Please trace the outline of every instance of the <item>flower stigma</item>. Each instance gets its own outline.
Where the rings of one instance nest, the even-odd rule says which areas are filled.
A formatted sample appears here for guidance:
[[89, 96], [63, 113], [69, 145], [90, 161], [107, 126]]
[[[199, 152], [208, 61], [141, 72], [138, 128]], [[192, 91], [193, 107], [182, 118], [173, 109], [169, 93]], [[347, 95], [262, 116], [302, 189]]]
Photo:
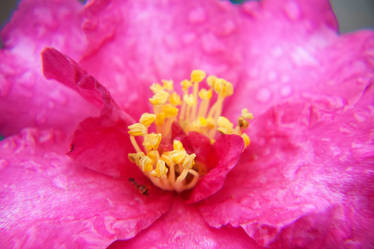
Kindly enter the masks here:
[[[253, 115], [247, 109], [243, 109], [236, 126], [228, 119], [221, 115], [224, 99], [233, 94], [233, 85], [229, 82], [215, 76], [210, 76], [206, 78], [208, 89], [198, 87], [205, 80], [206, 72], [193, 69], [190, 80], [182, 80], [181, 86], [184, 95], [179, 95], [174, 89], [173, 81], [162, 80], [162, 84], [156, 83], [152, 84], [150, 88], [154, 95], [149, 100], [153, 107], [153, 113], [143, 113], [137, 123], [128, 126], [130, 139], [136, 153], [128, 153], [129, 160], [137, 165], [140, 169], [155, 185], [164, 190], [180, 192], [191, 189], [196, 185], [201, 175], [205, 173], [204, 165], [195, 161], [195, 153], [188, 154], [181, 141], [172, 138], [172, 123], [177, 123], [184, 132], [197, 132], [203, 134], [209, 138], [214, 145], [216, 133], [240, 135], [246, 148], [250, 143], [250, 139], [245, 132], [249, 125], [249, 120], [253, 119]], [[170, 141], [170, 146], [162, 146], [162, 142]], [[142, 140], [142, 148], [138, 143], [136, 136]]]

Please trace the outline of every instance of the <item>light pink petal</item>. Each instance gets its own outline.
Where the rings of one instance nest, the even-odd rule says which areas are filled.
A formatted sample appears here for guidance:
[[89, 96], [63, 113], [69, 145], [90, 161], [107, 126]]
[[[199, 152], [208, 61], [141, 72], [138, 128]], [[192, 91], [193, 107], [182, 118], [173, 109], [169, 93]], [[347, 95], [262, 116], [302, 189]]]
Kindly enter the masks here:
[[64, 87], [45, 79], [41, 72], [40, 51], [46, 46], [52, 46], [68, 52], [70, 56], [77, 57], [85, 44], [84, 34], [80, 31], [81, 17], [79, 13], [82, 7], [78, 1], [72, 0], [61, 1], [57, 0], [46, 1], [38, 0], [24, 0], [19, 5], [11, 20], [0, 33], [4, 46], [0, 52], [1, 61], [0, 70], [0, 134], [10, 135], [27, 126], [50, 127], [59, 128], [67, 132], [71, 131], [82, 118], [94, 113], [94, 109], [74, 93]]
[[86, 51], [86, 57], [79, 62], [112, 92], [118, 104], [135, 117], [148, 108], [147, 98], [142, 97], [151, 95], [148, 88], [151, 83], [165, 79], [173, 79], [178, 86], [181, 79], [188, 78], [192, 70], [199, 68], [226, 78], [236, 83], [242, 71], [243, 54], [242, 50], [244, 45], [240, 40], [241, 33], [239, 9], [228, 1], [218, 1], [214, 0], [200, 1], [196, 0], [188, 1], [129, 1], [114, 0], [110, 1], [92, 1], [87, 5], [85, 13], [86, 19], [83, 25], [90, 43]]
[[244, 248], [249, 249], [262, 248], [254, 244], [256, 243], [247, 237], [240, 228], [223, 227], [219, 229], [211, 228], [207, 225], [193, 206], [186, 205], [180, 200], [175, 200], [173, 205], [170, 211], [146, 230], [136, 236], [135, 238], [128, 241], [119, 241], [112, 244], [108, 249], [137, 248], [135, 249], [150, 248], [170, 249], [189, 248], [202, 248], [206, 249], [213, 248], [229, 249]]
[[[197, 202], [206, 198], [214, 194], [221, 189], [224, 184], [227, 175], [237, 164], [243, 151], [244, 147], [243, 141], [241, 137], [236, 135], [230, 135], [218, 134], [215, 144], [211, 150], [207, 151], [211, 145], [209, 139], [205, 137], [206, 138], [205, 145], [198, 136], [192, 136], [197, 133], [188, 134], [188, 136], [184, 139], [182, 139], [183, 144], [186, 145], [186, 150], [190, 152], [188, 149], [191, 145], [190, 151], [195, 153], [201, 157], [205, 157], [203, 162], [205, 162], [208, 169], [208, 173], [200, 178], [197, 184], [192, 191], [188, 199], [189, 203]], [[197, 155], [196, 160], [200, 160]]]
[[243, 227], [249, 236], [255, 239], [259, 244], [273, 246], [281, 249], [283, 244], [290, 248], [368, 248], [373, 239], [374, 208], [372, 204], [374, 173], [374, 110], [373, 105], [374, 91], [372, 85], [363, 92], [360, 99], [353, 108], [334, 109], [325, 98], [311, 103], [302, 102], [277, 106], [255, 120], [251, 130], [252, 144], [240, 161], [238, 165], [227, 177], [224, 188], [215, 195], [201, 204], [200, 211], [207, 222], [214, 227], [230, 224]]
[[89, 101], [101, 108], [101, 116], [88, 118], [81, 122], [75, 131], [73, 137], [69, 156], [75, 159], [75, 162], [86, 167], [108, 175], [117, 177], [124, 174], [125, 170], [134, 170], [135, 167], [128, 162], [128, 154], [134, 150], [130, 142], [128, 134], [128, 125], [135, 123], [127, 114], [120, 110], [108, 91], [92, 76], [87, 74], [76, 62], [52, 48], [45, 48], [42, 53], [43, 65], [43, 71], [46, 77], [54, 79], [73, 89]]
[[[75, 167], [70, 158], [62, 154], [56, 153], [54, 147], [59, 147], [60, 142], [52, 131], [42, 131], [26, 129], [21, 135], [7, 138], [0, 143], [0, 180], [1, 184], [0, 197], [0, 243], [3, 248], [104, 248], [117, 239], [128, 239], [134, 237], [137, 233], [150, 225], [169, 209], [170, 197], [150, 185], [148, 196], [140, 194], [133, 184], [128, 181], [127, 177], [133, 177], [138, 181], [137, 175], [129, 175], [125, 178], [115, 179], [98, 174], [85, 168]], [[142, 184], [141, 180], [137, 183]]]

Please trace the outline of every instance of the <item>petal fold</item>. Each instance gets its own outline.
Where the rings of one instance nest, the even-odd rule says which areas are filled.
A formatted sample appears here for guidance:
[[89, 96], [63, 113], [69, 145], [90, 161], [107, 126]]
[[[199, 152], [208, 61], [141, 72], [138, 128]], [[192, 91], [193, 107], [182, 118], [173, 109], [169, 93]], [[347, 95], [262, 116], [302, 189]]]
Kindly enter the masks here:
[[75, 167], [70, 158], [51, 149], [53, 147], [61, 147], [61, 143], [53, 131], [42, 131], [26, 129], [20, 135], [8, 138], [0, 142], [1, 149], [0, 154], [0, 180], [1, 184], [0, 197], [1, 208], [0, 213], [0, 244], [5, 248], [105, 248], [116, 239], [128, 239], [134, 237], [137, 233], [150, 225], [169, 209], [170, 196], [154, 188], [150, 187], [148, 196], [140, 194], [126, 178], [116, 179], [98, 174], [85, 168]]
[[43, 71], [46, 77], [57, 80], [76, 91], [87, 100], [101, 108], [101, 116], [88, 118], [80, 123], [74, 133], [71, 146], [70, 156], [75, 159], [75, 162], [86, 167], [105, 174], [117, 177], [124, 173], [124, 171], [129, 170], [133, 171], [137, 169], [129, 163], [127, 156], [133, 150], [127, 132], [127, 126], [134, 122], [131, 117], [122, 111], [115, 102], [108, 91], [92, 76], [86, 73], [75, 61], [52, 48], [45, 48], [42, 53], [43, 63]]
[[[372, 241], [373, 235], [369, 224], [374, 224], [374, 207], [370, 204], [373, 194], [374, 138], [373, 87], [372, 83], [362, 94], [354, 108], [347, 108], [336, 109], [323, 99], [309, 103], [304, 102], [284, 104], [273, 108], [254, 121], [251, 130], [252, 144], [237, 165], [227, 177], [224, 187], [220, 192], [200, 204], [200, 210], [207, 222], [214, 227], [230, 224], [243, 227], [249, 236], [255, 239], [260, 244], [267, 246], [273, 245], [282, 248], [281, 244], [311, 248], [347, 248], [349, 244], [364, 248], [368, 247]], [[322, 245], [317, 243], [308, 245], [308, 241], [320, 241]]]
[[108, 249], [137, 248], [149, 248], [157, 245], [157, 248], [173, 249], [184, 248], [202, 248], [206, 249], [213, 248], [223, 248], [227, 249], [232, 248], [245, 248], [249, 249], [262, 248], [255, 244], [252, 240], [247, 237], [240, 228], [224, 227], [220, 229], [209, 228], [203, 220], [197, 211], [193, 206], [189, 206], [185, 204], [180, 200], [175, 200], [169, 213], [164, 216], [149, 228], [141, 233], [133, 239], [126, 241], [119, 241], [112, 244]]

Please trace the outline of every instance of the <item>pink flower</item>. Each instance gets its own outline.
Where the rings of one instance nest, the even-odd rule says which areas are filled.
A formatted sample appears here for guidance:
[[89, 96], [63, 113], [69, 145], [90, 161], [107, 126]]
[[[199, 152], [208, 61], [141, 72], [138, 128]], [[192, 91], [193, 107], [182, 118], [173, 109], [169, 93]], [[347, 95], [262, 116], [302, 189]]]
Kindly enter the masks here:
[[[73, 0], [24, 0], [1, 34], [5, 47], [1, 50], [0, 81], [0, 134], [8, 136], [0, 144], [0, 243], [3, 248], [106, 248], [112, 248], [374, 248], [374, 87], [374, 32], [364, 31], [338, 36], [336, 20], [327, 1], [267, 0], [236, 5], [217, 0], [163, 1], [130, 0], [92, 1], [84, 6]], [[242, 143], [235, 142], [238, 136], [222, 136], [232, 144], [215, 142], [225, 153], [217, 153], [217, 168], [224, 169], [209, 179], [218, 185], [215, 189], [196, 186], [187, 202], [183, 195], [161, 190], [150, 183], [136, 167], [127, 160], [127, 154], [133, 152], [128, 136], [127, 126], [149, 109], [150, 84], [161, 79], [172, 79], [177, 82], [187, 77], [195, 67], [227, 79], [234, 84], [235, 92], [225, 103], [224, 114], [232, 120], [238, 116], [241, 108], [248, 107], [256, 116], [249, 130], [251, 145], [240, 155]], [[62, 83], [44, 79], [40, 55], [44, 47], [53, 47], [77, 61], [79, 65], [54, 49], [45, 49], [43, 55], [45, 75]], [[138, 184], [148, 184], [149, 194], [144, 196], [128, 178], [134, 178]], [[73, 133], [73, 147], [69, 148]], [[198, 184], [203, 185], [205, 177]]]

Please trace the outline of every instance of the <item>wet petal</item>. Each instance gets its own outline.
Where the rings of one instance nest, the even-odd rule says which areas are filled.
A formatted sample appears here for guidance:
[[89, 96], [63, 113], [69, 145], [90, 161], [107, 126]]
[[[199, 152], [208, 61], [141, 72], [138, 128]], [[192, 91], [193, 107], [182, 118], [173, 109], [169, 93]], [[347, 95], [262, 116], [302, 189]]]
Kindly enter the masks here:
[[[0, 244], [6, 248], [104, 248], [117, 239], [130, 239], [140, 231], [150, 225], [164, 213], [168, 210], [170, 200], [168, 195], [150, 186], [148, 196], [142, 195], [127, 178], [115, 179], [101, 175], [87, 169], [73, 166], [69, 157], [49, 150], [54, 147], [58, 147], [65, 141], [58, 141], [54, 133], [27, 129], [21, 135], [8, 138], [0, 142], [0, 180], [1, 184], [0, 199], [1, 208], [0, 215]], [[137, 179], [136, 175], [131, 176]]]
[[367, 247], [374, 236], [370, 227], [374, 219], [374, 207], [370, 204], [374, 191], [372, 187], [374, 177], [373, 172], [374, 152], [373, 136], [374, 126], [373, 99], [374, 93], [372, 85], [363, 93], [353, 109], [348, 107], [335, 109], [324, 99], [310, 103], [286, 104], [274, 108], [256, 119], [251, 129], [252, 145], [236, 167], [227, 177], [224, 188], [218, 193], [201, 204], [200, 209], [206, 221], [211, 225], [217, 227], [227, 224], [243, 227], [250, 237], [254, 238], [259, 244], [281, 246], [317, 248], [346, 248], [353, 245]]
[[[91, 1], [88, 5], [85, 12], [86, 19], [83, 25], [90, 43], [86, 50], [87, 56], [80, 61], [84, 67], [107, 86], [120, 106], [135, 116], [139, 116], [148, 106], [140, 96], [151, 95], [148, 86], [155, 81], [162, 79], [171, 79], [178, 83], [188, 75], [194, 69], [199, 68], [223, 77], [235, 83], [239, 77], [242, 59], [242, 45], [240, 41], [240, 20], [239, 9], [228, 2], [211, 0], [202, 2], [197, 0], [180, 2], [168, 1], [157, 2], [143, 1], [114, 1]], [[135, 105], [139, 108], [131, 108]]]
[[306, 32], [297, 32], [291, 35], [287, 29], [287, 24], [275, 29], [270, 21], [266, 23], [259, 22], [257, 30], [251, 29], [255, 36], [260, 28], [268, 34], [251, 41], [254, 49], [248, 50], [247, 72], [243, 78], [245, 83], [238, 86], [238, 93], [232, 101], [226, 110], [226, 115], [235, 116], [243, 107], [247, 107], [256, 115], [262, 113], [272, 106], [281, 103], [285, 103], [294, 98], [319, 98], [323, 96], [330, 99], [335, 99], [333, 105], [349, 104], [353, 105], [362, 92], [370, 83], [373, 76], [374, 66], [373, 62], [374, 32], [365, 31], [339, 36], [329, 29], [318, 29]]
[[157, 245], [157, 248], [169, 248], [173, 249], [182, 248], [240, 248], [246, 248], [250, 249], [259, 248], [254, 242], [246, 236], [240, 228], [234, 229], [236, 228], [225, 227], [218, 229], [210, 228], [203, 220], [195, 208], [184, 204], [179, 200], [175, 200], [170, 212], [155, 223], [149, 228], [134, 238], [128, 241], [119, 241], [112, 244], [108, 249], [135, 248], [149, 248]]
[[43, 63], [43, 71], [46, 77], [57, 80], [76, 91], [87, 100], [101, 108], [101, 116], [88, 118], [80, 123], [74, 133], [71, 146], [70, 156], [75, 159], [75, 162], [86, 167], [105, 174], [118, 177], [127, 170], [135, 170], [133, 165], [129, 163], [127, 154], [133, 151], [127, 132], [127, 126], [135, 122], [128, 115], [121, 110], [112, 98], [109, 92], [92, 76], [86, 73], [75, 61], [52, 48], [45, 48], [42, 53]]
[[39, 0], [34, 1], [24, 0], [19, 5], [11, 20], [0, 33], [4, 46], [0, 52], [1, 61], [0, 70], [0, 132], [4, 135], [10, 135], [27, 126], [50, 127], [60, 128], [68, 133], [73, 129], [82, 118], [93, 114], [95, 110], [82, 100], [74, 93], [64, 87], [46, 80], [41, 72], [40, 51], [46, 46], [53, 46], [65, 51], [69, 51], [69, 55], [77, 57], [85, 43], [85, 36], [80, 30], [81, 17], [79, 13], [82, 7], [76, 0], [61, 1], [55, 0], [46, 2]]
[[227, 175], [237, 164], [243, 152], [244, 146], [242, 138], [236, 135], [229, 135], [219, 134], [213, 147], [207, 137], [205, 141], [194, 133], [192, 133], [182, 140], [183, 144], [186, 144], [186, 150], [197, 154], [202, 162], [206, 164], [208, 170], [207, 174], [201, 177], [199, 181], [190, 194], [188, 201], [190, 203], [197, 202], [206, 198], [214, 194], [221, 189], [224, 184]]

